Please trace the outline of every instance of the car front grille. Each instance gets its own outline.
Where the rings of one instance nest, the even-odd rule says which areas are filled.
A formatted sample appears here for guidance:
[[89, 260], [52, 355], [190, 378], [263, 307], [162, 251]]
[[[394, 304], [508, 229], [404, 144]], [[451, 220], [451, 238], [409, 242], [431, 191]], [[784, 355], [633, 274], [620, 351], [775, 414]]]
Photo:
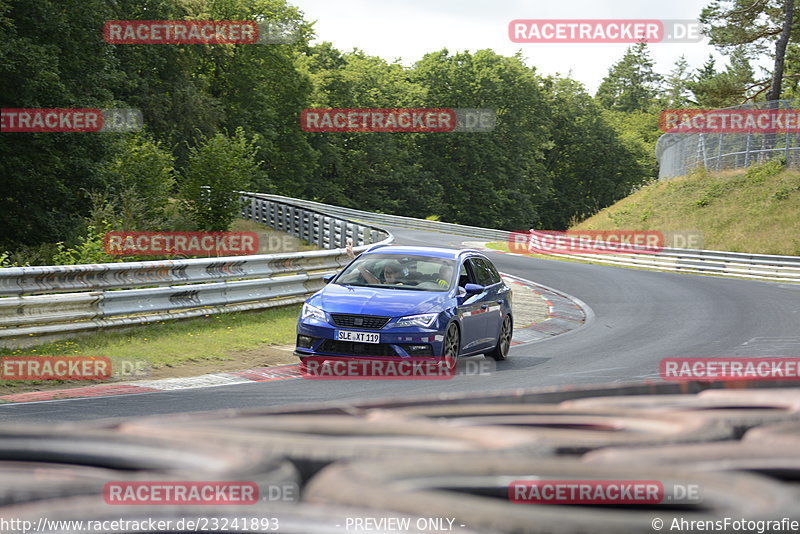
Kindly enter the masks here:
[[326, 339], [318, 350], [320, 352], [353, 356], [397, 356], [396, 353], [389, 344], [379, 344], [363, 343]]
[[340, 314], [332, 313], [331, 316], [336, 327], [351, 327], [365, 329], [375, 329], [375, 330], [383, 328], [391, 317], [349, 314]]

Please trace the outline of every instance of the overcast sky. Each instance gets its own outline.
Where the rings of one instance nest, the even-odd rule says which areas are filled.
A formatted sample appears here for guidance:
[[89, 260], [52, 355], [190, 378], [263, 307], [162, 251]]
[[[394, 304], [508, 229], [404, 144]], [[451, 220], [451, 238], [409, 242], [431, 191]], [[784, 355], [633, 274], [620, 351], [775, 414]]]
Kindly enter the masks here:
[[[446, 48], [451, 52], [489, 48], [502, 55], [512, 55], [519, 50], [525, 56], [527, 65], [535, 67], [540, 73], [569, 75], [584, 84], [592, 95], [612, 64], [620, 59], [628, 44], [524, 44], [511, 42], [507, 35], [509, 21], [516, 19], [696, 19], [710, 0], [388, 0], [288, 0], [304, 12], [306, 20], [314, 21], [318, 41], [330, 41], [340, 50], [349, 51], [356, 47], [371, 55], [379, 56], [391, 61], [398, 58], [406, 65], [411, 65], [426, 53]], [[667, 75], [682, 53], [693, 68], [701, 67], [711, 51], [718, 59], [718, 68], [725, 63], [704, 38], [701, 42], [685, 44], [669, 43], [655, 43], [649, 46], [658, 73]]]

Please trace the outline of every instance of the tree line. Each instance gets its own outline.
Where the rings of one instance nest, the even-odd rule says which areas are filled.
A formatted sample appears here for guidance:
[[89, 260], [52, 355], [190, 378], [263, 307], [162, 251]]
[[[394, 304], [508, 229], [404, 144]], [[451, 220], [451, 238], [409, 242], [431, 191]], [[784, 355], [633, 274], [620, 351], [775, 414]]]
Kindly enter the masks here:
[[[447, 50], [431, 52], [409, 68], [359, 51], [340, 51], [330, 43], [312, 44], [313, 26], [297, 8], [282, 0], [0, 0], [0, 104], [4, 108], [136, 108], [142, 111], [146, 128], [140, 133], [0, 133], [0, 250], [6, 264], [96, 261], [103, 258], [97, 237], [109, 230], [226, 230], [236, 209], [229, 192], [243, 189], [299, 197], [360, 209], [504, 229], [562, 229], [627, 195], [632, 189], [658, 175], [652, 149], [658, 136], [658, 111], [664, 107], [729, 105], [746, 96], [758, 79], [750, 64], [763, 50], [764, 42], [729, 45], [753, 37], [717, 31], [715, 44], [730, 48], [730, 65], [721, 70], [711, 61], [695, 73], [680, 59], [668, 77], [656, 74], [646, 44], [633, 45], [611, 69], [594, 96], [570, 77], [543, 75], [525, 64], [522, 55], [502, 56], [490, 50], [451, 53]], [[299, 128], [300, 111], [309, 108], [489, 108], [497, 111], [497, 127], [489, 133], [308, 133]], [[295, 26], [297, 39], [289, 44], [249, 45], [108, 45], [101, 30], [108, 20], [241, 20], [274, 21]], [[798, 93], [797, 24], [790, 26], [782, 69], [783, 93]], [[704, 15], [709, 28], [726, 28], [728, 14], [715, 2]], [[777, 25], [782, 12], [772, 0], [764, 2]]]

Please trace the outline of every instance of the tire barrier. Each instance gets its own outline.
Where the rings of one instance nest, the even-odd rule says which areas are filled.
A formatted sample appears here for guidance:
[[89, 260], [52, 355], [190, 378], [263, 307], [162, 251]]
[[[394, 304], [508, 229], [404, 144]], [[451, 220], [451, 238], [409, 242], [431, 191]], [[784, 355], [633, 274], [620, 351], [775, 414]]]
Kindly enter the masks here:
[[[800, 389], [760, 385], [754, 389], [715, 389], [710, 383], [656, 384], [526, 389], [487, 394], [444, 394], [410, 401], [390, 399], [291, 407], [226, 410], [34, 428], [7, 427], [0, 430], [0, 518], [100, 521], [116, 519], [177, 521], [213, 517], [219, 520], [278, 518], [281, 532], [343, 533], [348, 532], [576, 533], [652, 533], [657, 519], [670, 531], [674, 521], [720, 521], [727, 517], [758, 521], [800, 520]], [[103, 487], [112, 480], [121, 483], [187, 481], [250, 481], [261, 486], [293, 487], [294, 499], [263, 499], [248, 505], [107, 504]], [[543, 499], [524, 490], [548, 484], [586, 488], [645, 485], [657, 487], [656, 498], [641, 500], [587, 500]], [[211, 532], [265, 532], [261, 525], [245, 524], [240, 528], [204, 530]], [[47, 525], [36, 532], [67, 534], [78, 530]], [[715, 532], [743, 531], [742, 525], [726, 524]], [[192, 532], [185, 524], [165, 532]], [[397, 530], [397, 521], [412, 521], [406, 529]], [[434, 521], [454, 521], [446, 530]], [[92, 530], [119, 534], [123, 529]], [[352, 528], [354, 520], [363, 521], [361, 528]]]
[[263, 416], [243, 415], [235, 419], [223, 414], [213, 418], [192, 417], [153, 419], [122, 424], [118, 429], [122, 433], [171, 441], [177, 445], [203, 442], [225, 447], [232, 446], [255, 447], [270, 456], [282, 456], [288, 458], [298, 467], [304, 481], [332, 462], [349, 459], [374, 458], [390, 459], [403, 454], [439, 454], [446, 455], [457, 453], [540, 456], [549, 456], [553, 451], [529, 433], [510, 428], [487, 426], [484, 432], [421, 420], [394, 417], [318, 416], [313, 415], [291, 416]]
[[259, 485], [292, 485], [299, 487], [299, 475], [293, 464], [283, 458], [265, 455], [261, 450], [245, 445], [220, 447], [205, 443], [195, 443], [191, 447], [179, 446], [157, 438], [129, 436], [95, 430], [78, 434], [67, 431], [4, 430], [0, 436], [0, 505], [21, 501], [29, 501], [79, 495], [102, 496], [106, 482], [141, 482], [244, 480]]
[[552, 387], [524, 388], [500, 392], [462, 393], [443, 393], [411, 399], [407, 397], [362, 401], [318, 403], [311, 403], [295, 406], [284, 406], [260, 409], [259, 414], [356, 414], [375, 409], [390, 409], [420, 406], [433, 406], [483, 403], [488, 404], [523, 404], [527, 403], [546, 404], [555, 404], [568, 400], [601, 396], [651, 395], [678, 394], [695, 394], [713, 386], [709, 383], [694, 382], [674, 383], [644, 383], [637, 382], [619, 385], [556, 386]]
[[762, 426], [750, 430], [743, 436], [743, 440], [747, 442], [758, 443], [771, 446], [776, 445], [782, 445], [800, 447], [800, 423], [796, 422]]
[[580, 454], [601, 447], [712, 441], [731, 439], [735, 436], [732, 427], [720, 421], [710, 421], [703, 418], [674, 416], [670, 414], [593, 413], [578, 409], [572, 411], [558, 406], [538, 405], [501, 405], [465, 405], [403, 409], [398, 412], [414, 417], [423, 417], [444, 420], [453, 425], [476, 429], [482, 432], [485, 425], [506, 426], [526, 431], [545, 448], [551, 449], [557, 454]]
[[796, 483], [800, 480], [800, 457], [794, 444], [773, 443], [768, 448], [754, 440], [750, 442], [730, 442], [677, 445], [666, 447], [626, 448], [609, 448], [591, 452], [583, 456], [583, 460], [590, 463], [630, 465], [676, 465], [698, 471], [737, 471], [752, 472], [780, 480]]
[[702, 393], [696, 396], [678, 395], [611, 397], [592, 398], [565, 402], [560, 405], [568, 409], [581, 409], [589, 413], [596, 411], [601, 413], [610, 410], [628, 413], [667, 413], [682, 414], [686, 417], [696, 418], [701, 417], [710, 421], [721, 421], [734, 427], [736, 437], [740, 437], [747, 430], [755, 426], [779, 421], [800, 420], [800, 398], [743, 395], [737, 391], [721, 391], [715, 390]]
[[[454, 455], [442, 459], [424, 458], [405, 458], [392, 462], [357, 462], [332, 466], [324, 470], [310, 482], [304, 495], [307, 501], [329, 504], [371, 506], [381, 509], [389, 508], [405, 514], [450, 516], [470, 528], [520, 533], [653, 533], [652, 521], [656, 516], [668, 524], [675, 518], [712, 521], [729, 516], [754, 518], [777, 517], [788, 514], [796, 502], [785, 486], [763, 477], [741, 473], [699, 473], [667, 467], [649, 466], [626, 467], [587, 464], [576, 460], [549, 460], [544, 462], [525, 458], [473, 458]], [[518, 480], [586, 481], [591, 480], [659, 481], [666, 487], [694, 485], [702, 489], [702, 502], [683, 504], [620, 505], [534, 504], [509, 502], [509, 485]]]

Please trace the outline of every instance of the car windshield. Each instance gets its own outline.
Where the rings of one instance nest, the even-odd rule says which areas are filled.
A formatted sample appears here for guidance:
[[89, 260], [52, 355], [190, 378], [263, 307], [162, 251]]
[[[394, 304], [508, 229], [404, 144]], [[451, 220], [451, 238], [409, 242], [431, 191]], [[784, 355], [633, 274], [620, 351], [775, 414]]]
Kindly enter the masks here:
[[335, 279], [334, 283], [353, 286], [380, 287], [395, 289], [426, 291], [448, 291], [453, 287], [455, 276], [455, 261], [451, 259], [432, 256], [392, 254], [375, 254], [363, 254], [352, 263]]

